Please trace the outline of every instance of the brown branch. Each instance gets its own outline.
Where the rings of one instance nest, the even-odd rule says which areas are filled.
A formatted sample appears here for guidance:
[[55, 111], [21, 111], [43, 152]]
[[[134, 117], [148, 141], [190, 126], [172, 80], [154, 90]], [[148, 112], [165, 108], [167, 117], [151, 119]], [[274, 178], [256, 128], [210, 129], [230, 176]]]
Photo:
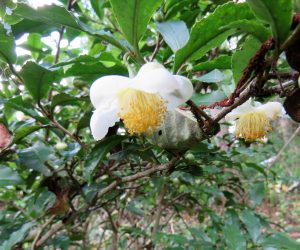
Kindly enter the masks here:
[[298, 126], [298, 127], [291, 136], [281, 149], [279, 151], [268, 166], [268, 168], [271, 168], [275, 163], [279, 158], [280, 160], [280, 158], [282, 154], [289, 145], [293, 140], [300, 132], [300, 126]]
[[158, 36], [155, 48], [151, 56], [150, 57], [149, 61], [152, 62], [157, 54], [161, 46], [163, 45], [164, 41], [165, 40], [160, 40], [160, 35], [158, 35]]
[[31, 249], [32, 250], [36, 249], [37, 242], [38, 242], [45, 228], [49, 226], [48, 225], [52, 222], [55, 217], [55, 215], [53, 215], [49, 220], [44, 223], [40, 229], [40, 230], [37, 234], [32, 244]]
[[42, 105], [41, 103], [38, 103], [38, 105], [45, 117], [50, 120], [54, 127], [55, 127], [62, 131], [64, 134], [69, 136], [70, 138], [79, 143], [82, 148], [86, 153], [88, 149], [86, 144], [82, 141], [81, 142], [80, 138], [74, 135], [65, 128], [53, 117], [52, 116]]
[[157, 200], [156, 211], [154, 218], [154, 223], [152, 232], [152, 236], [156, 234], [158, 232], [160, 220], [162, 213], [164, 207], [163, 204], [164, 197], [167, 191], [167, 186], [164, 184], [160, 193]]
[[213, 121], [212, 120], [212, 118], [205, 112], [192, 101], [190, 100], [189, 100], [185, 103], [190, 106], [191, 110], [196, 117], [197, 119], [197, 116], [202, 117], [203, 117], [209, 122]]
[[113, 250], [117, 250], [118, 248], [118, 227], [117, 223], [113, 220], [112, 215], [110, 211], [108, 209], [104, 208], [105, 211], [107, 212], [108, 216], [112, 229], [113, 234], [112, 235], [112, 239], [111, 248], [109, 249]]
[[174, 164], [178, 159], [178, 157], [174, 157], [168, 164], [163, 165], [155, 166], [149, 169], [130, 176], [123, 177], [121, 178], [117, 181], [113, 181], [111, 184], [104, 188], [98, 193], [97, 198], [101, 197], [102, 196], [108, 192], [114, 189], [119, 185], [125, 183], [130, 182], [143, 178], [147, 177], [156, 172], [166, 170], [172, 167]]
[[218, 114], [214, 119], [214, 123], [217, 123], [222, 119], [229, 113], [234, 109], [242, 104], [247, 101], [250, 97], [251, 96], [251, 92], [250, 88], [249, 88], [240, 95], [240, 96], [231, 106], [224, 109], [219, 113]]
[[36, 248], [40, 247], [50, 238], [56, 233], [62, 229], [64, 225], [61, 220], [60, 222], [59, 222], [52, 227], [41, 239], [37, 241], [37, 243], [35, 245]]

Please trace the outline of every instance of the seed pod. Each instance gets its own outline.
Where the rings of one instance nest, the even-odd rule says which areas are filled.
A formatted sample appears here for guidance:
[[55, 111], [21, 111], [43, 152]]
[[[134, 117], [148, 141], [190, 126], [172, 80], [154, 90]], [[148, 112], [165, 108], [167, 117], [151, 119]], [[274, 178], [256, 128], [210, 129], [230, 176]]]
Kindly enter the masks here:
[[284, 103], [284, 107], [288, 115], [295, 121], [299, 123], [300, 123], [300, 89], [299, 89], [295, 91], [291, 96], [287, 97]]
[[190, 148], [196, 143], [205, 139], [205, 136], [199, 126], [196, 120], [190, 111], [185, 111], [177, 109], [173, 112], [168, 112], [162, 124], [152, 135], [148, 136], [150, 142], [163, 148], [168, 149], [185, 150]]

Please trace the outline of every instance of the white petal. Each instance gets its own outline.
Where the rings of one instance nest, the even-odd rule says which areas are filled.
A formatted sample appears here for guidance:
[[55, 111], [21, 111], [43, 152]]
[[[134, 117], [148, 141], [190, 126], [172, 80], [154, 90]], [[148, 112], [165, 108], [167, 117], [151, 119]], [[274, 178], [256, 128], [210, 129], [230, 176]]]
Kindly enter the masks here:
[[225, 116], [225, 121], [229, 122], [233, 121], [237, 119], [242, 115], [249, 112], [254, 112], [256, 110], [255, 107], [253, 107], [251, 103], [251, 99], [250, 99], [235, 109]]
[[191, 82], [188, 78], [185, 77], [180, 75], [174, 75], [174, 76], [178, 82], [180, 87], [180, 90], [179, 90], [181, 94], [183, 102], [185, 102], [191, 98], [193, 94], [193, 86]]
[[143, 65], [138, 73], [135, 78], [131, 79], [133, 80], [132, 87], [136, 89], [150, 93], [159, 93], [164, 100], [168, 101], [168, 108], [174, 108], [188, 100], [191, 96], [193, 92], [193, 88], [192, 84], [188, 78], [181, 76], [174, 76], [166, 69], [160, 64], [156, 63], [148, 63]]
[[100, 140], [105, 137], [108, 131], [109, 127], [113, 126], [120, 119], [117, 114], [118, 113], [118, 109], [116, 105], [116, 103], [114, 103], [110, 109], [96, 109], [93, 114], [90, 121], [90, 126], [92, 134], [95, 140]]
[[107, 76], [104, 76], [98, 79], [91, 85], [90, 92], [90, 98], [92, 103], [95, 108], [103, 107], [104, 108], [109, 108], [112, 101], [113, 102], [116, 98], [116, 94], [122, 89], [130, 86], [131, 82], [131, 80], [127, 77], [120, 76], [116, 75], [111, 75]]
[[282, 104], [278, 102], [269, 102], [257, 108], [257, 110], [261, 110], [265, 111], [266, 114], [269, 119], [274, 120], [278, 118], [278, 116], [282, 115], [284, 113]]

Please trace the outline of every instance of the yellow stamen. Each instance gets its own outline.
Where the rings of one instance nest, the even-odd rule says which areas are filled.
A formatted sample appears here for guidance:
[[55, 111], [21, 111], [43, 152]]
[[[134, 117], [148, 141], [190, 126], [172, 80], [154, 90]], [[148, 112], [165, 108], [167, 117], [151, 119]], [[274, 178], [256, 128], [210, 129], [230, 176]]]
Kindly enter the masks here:
[[272, 128], [268, 119], [265, 112], [261, 111], [257, 111], [255, 112], [251, 112], [243, 114], [239, 119], [236, 125], [236, 137], [239, 138], [243, 138], [246, 140], [253, 140], [262, 139], [265, 137], [266, 133], [271, 131], [273, 129]]
[[125, 126], [130, 134], [139, 134], [144, 133], [151, 134], [161, 123], [164, 117], [167, 110], [166, 101], [162, 99], [159, 94], [153, 94], [131, 88], [127, 88], [119, 92], [118, 95], [119, 106], [121, 111], [118, 115], [123, 121]]

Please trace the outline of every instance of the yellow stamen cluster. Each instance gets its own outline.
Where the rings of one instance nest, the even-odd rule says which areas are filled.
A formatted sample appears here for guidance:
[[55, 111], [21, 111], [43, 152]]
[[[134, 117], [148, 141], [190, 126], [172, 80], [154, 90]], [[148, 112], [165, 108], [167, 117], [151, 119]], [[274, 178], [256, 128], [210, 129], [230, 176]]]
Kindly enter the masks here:
[[265, 112], [263, 111], [258, 111], [254, 112], [251, 112], [243, 114], [239, 119], [236, 125], [236, 137], [239, 138], [244, 138], [244, 139], [249, 141], [253, 140], [262, 139], [266, 136], [266, 133], [271, 131], [273, 129], [272, 128], [268, 119]]
[[118, 115], [123, 121], [125, 126], [130, 134], [139, 134], [144, 133], [151, 134], [161, 123], [167, 111], [166, 103], [159, 94], [153, 94], [131, 88], [127, 88], [119, 92], [118, 95], [119, 106], [121, 111]]

